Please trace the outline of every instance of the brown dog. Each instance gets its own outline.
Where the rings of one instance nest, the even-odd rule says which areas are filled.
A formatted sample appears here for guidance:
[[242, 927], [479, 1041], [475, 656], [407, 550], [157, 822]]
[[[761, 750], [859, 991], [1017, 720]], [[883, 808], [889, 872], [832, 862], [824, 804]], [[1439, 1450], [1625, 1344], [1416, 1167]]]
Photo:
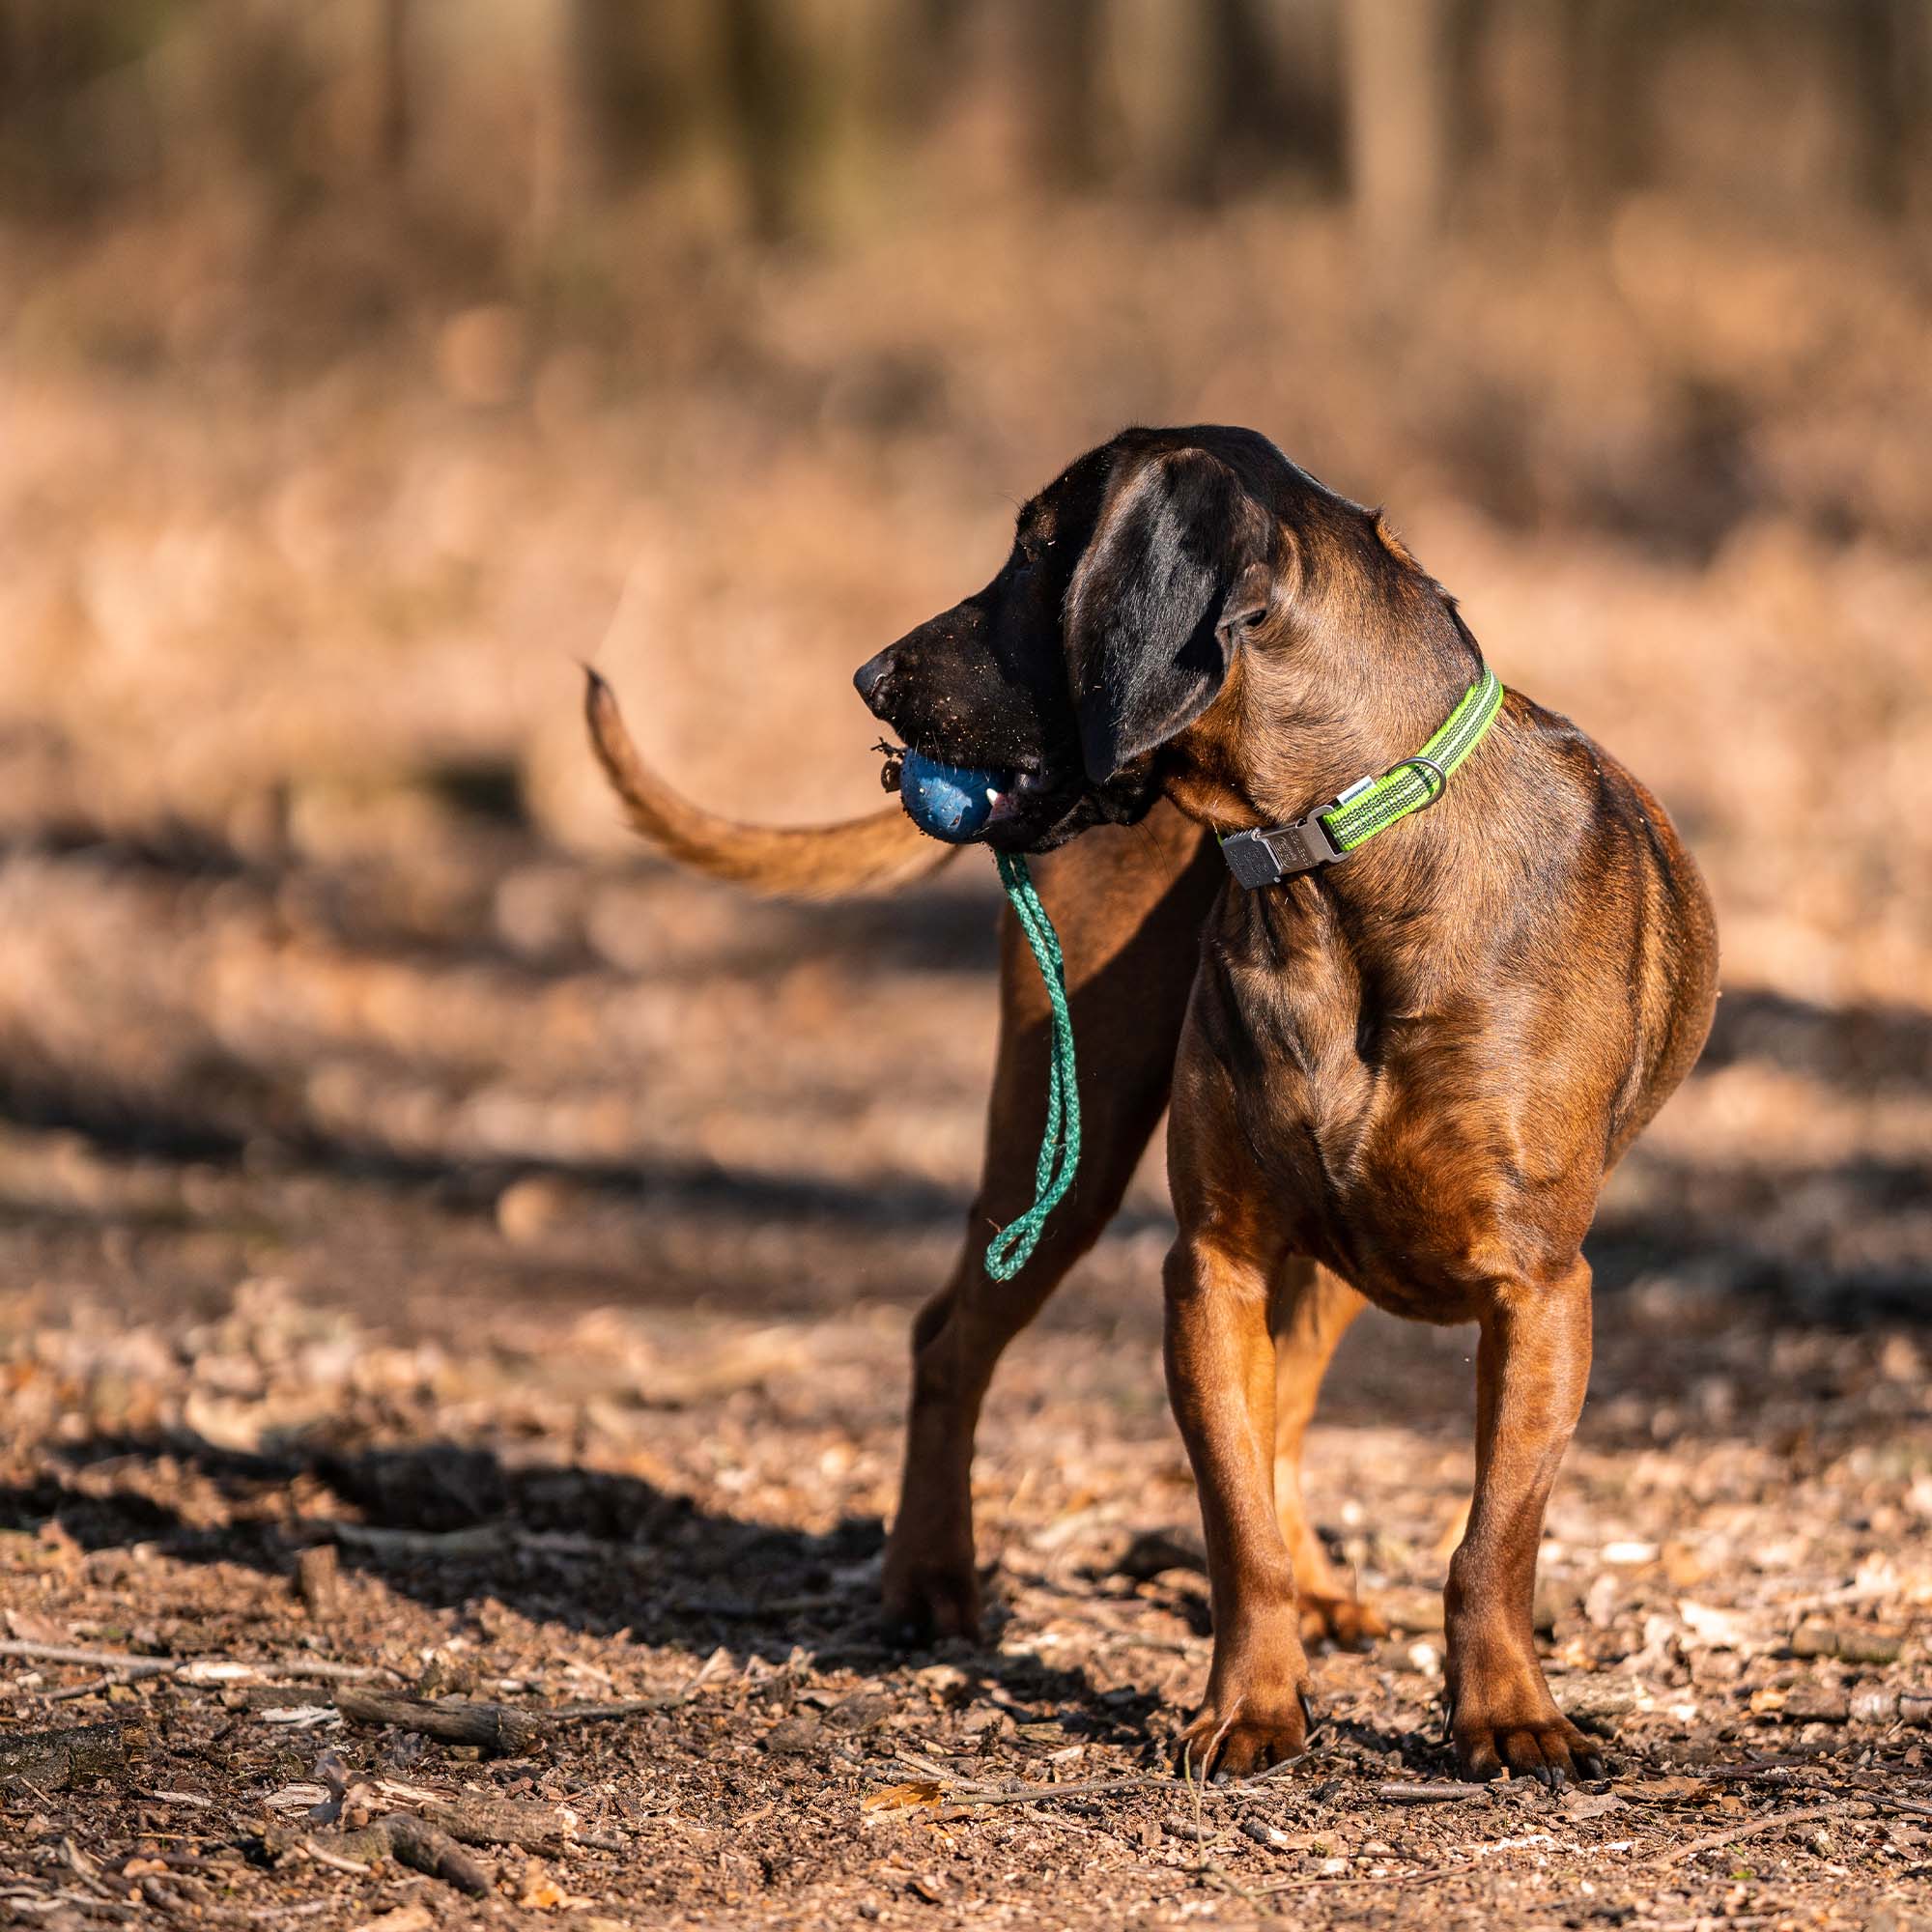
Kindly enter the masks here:
[[[970, 1632], [977, 1613], [969, 1475], [976, 1417], [999, 1355], [1109, 1220], [1171, 1094], [1170, 1180], [1180, 1231], [1165, 1270], [1169, 1390], [1198, 1477], [1216, 1634], [1208, 1695], [1186, 1740], [1201, 1768], [1238, 1775], [1300, 1752], [1306, 1737], [1306, 1636], [1357, 1640], [1381, 1627], [1331, 1572], [1299, 1502], [1299, 1446], [1329, 1354], [1365, 1300], [1415, 1320], [1479, 1324], [1476, 1496], [1446, 1584], [1447, 1681], [1455, 1750], [1471, 1776], [1598, 1774], [1601, 1761], [1551, 1700], [1532, 1642], [1534, 1567], [1545, 1505], [1584, 1396], [1591, 1350], [1590, 1272], [1579, 1252], [1605, 1175], [1697, 1057], [1715, 1000], [1716, 936], [1706, 890], [1659, 804], [1577, 728], [1515, 693], [1449, 780], [1418, 753], [1485, 675], [1479, 649], [1449, 599], [1376, 516], [1329, 493], [1251, 431], [1128, 431], [1078, 462], [1021, 511], [1014, 550], [992, 583], [863, 667], [861, 694], [909, 745], [1001, 777], [988, 843], [1041, 854], [1092, 833], [1036, 868], [1067, 958], [1087, 1136], [1078, 1184], [1018, 1279], [1002, 1287], [983, 1271], [985, 1236], [1028, 1205], [1046, 1067], [1046, 1003], [1010, 920], [1003, 936], [1002, 1034], [982, 1182], [953, 1278], [918, 1318], [906, 1472], [884, 1574], [889, 1617], [917, 1632]], [[895, 883], [946, 856], [895, 811], [822, 831], [752, 832], [684, 805], [639, 763], [606, 687], [591, 680], [592, 740], [640, 830], [688, 863], [779, 892], [830, 894]], [[1292, 827], [1362, 777], [1410, 764], [1429, 804], [1331, 864], [1331, 843]], [[1249, 890], [1204, 831], [1264, 831], [1286, 874]]]

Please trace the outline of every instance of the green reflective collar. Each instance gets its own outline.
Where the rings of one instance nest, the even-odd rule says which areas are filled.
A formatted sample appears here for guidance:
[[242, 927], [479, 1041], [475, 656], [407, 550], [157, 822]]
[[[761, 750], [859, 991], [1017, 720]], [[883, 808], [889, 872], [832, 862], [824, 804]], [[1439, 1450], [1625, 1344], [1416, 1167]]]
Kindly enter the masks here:
[[1275, 884], [1285, 877], [1336, 862], [1398, 820], [1435, 802], [1450, 777], [1486, 735], [1502, 706], [1504, 687], [1487, 667], [1423, 749], [1376, 777], [1366, 777], [1292, 825], [1239, 833], [1220, 840], [1222, 852], [1236, 881], [1249, 890]]

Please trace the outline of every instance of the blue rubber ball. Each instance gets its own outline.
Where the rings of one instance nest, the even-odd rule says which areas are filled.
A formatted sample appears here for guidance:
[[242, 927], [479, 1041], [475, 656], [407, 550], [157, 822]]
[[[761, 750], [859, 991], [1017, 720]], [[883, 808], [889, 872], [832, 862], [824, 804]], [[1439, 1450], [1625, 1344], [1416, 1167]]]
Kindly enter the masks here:
[[947, 842], [967, 842], [976, 837], [988, 821], [993, 805], [988, 793], [1001, 788], [1000, 775], [937, 762], [913, 750], [905, 753], [899, 783], [904, 810], [923, 832]]

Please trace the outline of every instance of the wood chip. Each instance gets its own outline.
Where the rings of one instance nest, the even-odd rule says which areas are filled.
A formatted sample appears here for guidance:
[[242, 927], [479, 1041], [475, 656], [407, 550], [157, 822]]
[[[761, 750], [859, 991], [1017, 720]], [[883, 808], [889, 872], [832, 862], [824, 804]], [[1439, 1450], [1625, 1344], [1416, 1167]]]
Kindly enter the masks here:
[[122, 1725], [112, 1721], [56, 1730], [0, 1733], [0, 1777], [19, 1777], [41, 1787], [61, 1788], [121, 1775], [127, 1768], [127, 1753]]
[[453, 1700], [437, 1702], [418, 1697], [345, 1690], [336, 1694], [333, 1707], [349, 1722], [376, 1726], [393, 1726], [430, 1737], [446, 1744], [476, 1747], [502, 1755], [522, 1755], [549, 1736], [551, 1725], [543, 1715], [506, 1705]]

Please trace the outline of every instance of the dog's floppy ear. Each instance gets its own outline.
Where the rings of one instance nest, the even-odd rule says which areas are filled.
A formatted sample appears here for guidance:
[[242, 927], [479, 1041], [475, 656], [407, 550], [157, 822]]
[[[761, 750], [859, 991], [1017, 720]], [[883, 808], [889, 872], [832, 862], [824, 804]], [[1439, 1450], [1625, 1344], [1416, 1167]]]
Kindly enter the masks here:
[[1270, 580], [1261, 557], [1264, 518], [1231, 469], [1206, 450], [1180, 449], [1154, 457], [1111, 492], [1066, 593], [1064, 622], [1068, 668], [1086, 769], [1094, 783], [1104, 783], [1136, 756], [1168, 740], [1207, 709], [1225, 682], [1236, 632], [1267, 609]]

